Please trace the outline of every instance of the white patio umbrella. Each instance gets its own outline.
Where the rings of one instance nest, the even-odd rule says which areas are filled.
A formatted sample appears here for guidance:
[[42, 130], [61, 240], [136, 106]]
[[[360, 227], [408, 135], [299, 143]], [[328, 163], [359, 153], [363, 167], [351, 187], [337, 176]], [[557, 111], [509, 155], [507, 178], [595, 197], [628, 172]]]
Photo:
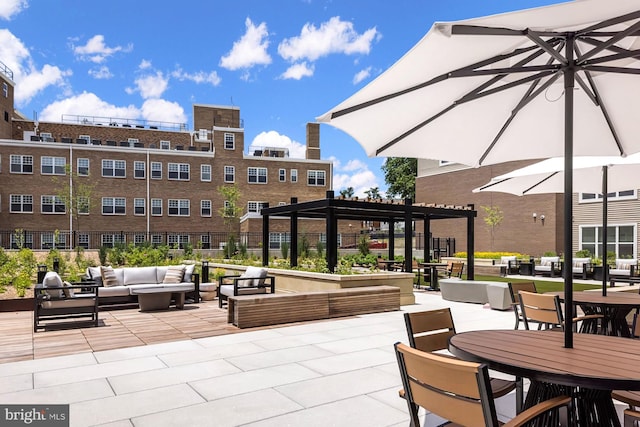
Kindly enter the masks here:
[[[635, 116], [640, 106], [640, 64], [636, 58], [640, 55], [640, 3], [636, 0], [581, 0], [544, 7], [449, 23], [435, 23], [423, 39], [390, 68], [361, 90], [318, 118], [350, 134], [362, 145], [368, 155], [440, 159], [476, 166], [516, 160], [563, 156], [565, 160], [565, 223], [569, 225], [572, 217], [572, 172], [574, 155], [625, 155], [640, 151], [640, 121]], [[565, 260], [572, 264], [571, 227], [567, 226], [564, 234]], [[564, 285], [566, 306], [571, 308], [573, 281], [568, 274]], [[573, 347], [572, 327], [565, 327], [565, 347]]]
[[[602, 214], [604, 251], [603, 262], [606, 258], [606, 251], [608, 216], [608, 193], [614, 191], [621, 191], [640, 188], [640, 152], [624, 158], [620, 157], [575, 157], [573, 164], [573, 188], [575, 192], [584, 193], [603, 193]], [[562, 193], [564, 189], [564, 159], [555, 157], [533, 164], [493, 178], [486, 184], [473, 190], [473, 192], [502, 192], [522, 196], [531, 194]], [[604, 268], [602, 282], [602, 294], [606, 296], [607, 286], [607, 269]]]

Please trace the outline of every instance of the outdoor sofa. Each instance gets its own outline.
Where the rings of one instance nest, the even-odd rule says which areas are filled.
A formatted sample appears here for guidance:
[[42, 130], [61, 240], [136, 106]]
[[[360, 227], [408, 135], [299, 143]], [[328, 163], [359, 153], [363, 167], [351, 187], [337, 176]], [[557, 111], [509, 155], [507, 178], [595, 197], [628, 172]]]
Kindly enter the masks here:
[[534, 265], [534, 275], [548, 275], [551, 277], [558, 276], [562, 275], [562, 270], [563, 266], [559, 256], [554, 256], [546, 257], [542, 256], [540, 260], [539, 264]]
[[589, 279], [593, 277], [593, 266], [590, 257], [584, 258], [573, 258], [572, 272], [573, 276], [583, 279]]
[[616, 259], [615, 266], [610, 267], [609, 272], [609, 277], [629, 277], [638, 275], [638, 263], [637, 259]]

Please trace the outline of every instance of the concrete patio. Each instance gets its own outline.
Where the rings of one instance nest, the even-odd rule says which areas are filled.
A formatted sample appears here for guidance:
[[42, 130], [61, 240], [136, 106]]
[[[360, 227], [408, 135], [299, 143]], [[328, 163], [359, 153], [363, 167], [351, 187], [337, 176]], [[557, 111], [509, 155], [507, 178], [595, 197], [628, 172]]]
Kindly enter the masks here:
[[[416, 305], [402, 306], [402, 311], [368, 315], [221, 335], [98, 351], [85, 350], [68, 355], [0, 364], [0, 404], [70, 404], [70, 426], [284, 426], [407, 426], [409, 419], [406, 404], [398, 396], [400, 381], [392, 343], [406, 340], [403, 311], [418, 311], [446, 307], [451, 307], [458, 332], [479, 329], [512, 329], [514, 322], [513, 313], [493, 310], [481, 305], [443, 301], [437, 293], [416, 292]], [[501, 419], [513, 417], [514, 395], [509, 395], [496, 401]], [[424, 415], [426, 425], [436, 425], [440, 422], [432, 416]]]

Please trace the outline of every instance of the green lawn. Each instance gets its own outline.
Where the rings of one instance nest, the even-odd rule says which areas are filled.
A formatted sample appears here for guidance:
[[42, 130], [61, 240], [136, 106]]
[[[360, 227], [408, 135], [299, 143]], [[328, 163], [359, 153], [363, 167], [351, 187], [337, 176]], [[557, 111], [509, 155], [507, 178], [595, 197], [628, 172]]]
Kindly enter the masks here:
[[[562, 291], [564, 288], [563, 282], [546, 281], [537, 278], [534, 280], [538, 292], [541, 293], [553, 291]], [[525, 282], [531, 280], [525, 279], [516, 279], [497, 276], [489, 276], [475, 275], [475, 280], [495, 281], [506, 282]], [[573, 282], [573, 287], [574, 291], [579, 291], [591, 289], [600, 289], [602, 285], [594, 285], [578, 283]], [[466, 276], [462, 275], [465, 279]]]

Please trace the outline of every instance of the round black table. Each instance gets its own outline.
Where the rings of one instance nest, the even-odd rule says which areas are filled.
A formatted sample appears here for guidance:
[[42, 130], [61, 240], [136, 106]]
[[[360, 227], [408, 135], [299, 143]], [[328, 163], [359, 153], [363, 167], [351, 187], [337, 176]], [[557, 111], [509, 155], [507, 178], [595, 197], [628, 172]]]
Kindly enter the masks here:
[[531, 384], [525, 403], [525, 408], [560, 394], [570, 395], [573, 399], [573, 416], [578, 426], [608, 426], [619, 427], [620, 423], [611, 398], [611, 390], [640, 390], [640, 341], [611, 336], [587, 334], [574, 334], [574, 348], [564, 348], [564, 334], [558, 331], [489, 330], [460, 333], [450, 339], [449, 352], [464, 360], [486, 363], [490, 369], [530, 379]]

